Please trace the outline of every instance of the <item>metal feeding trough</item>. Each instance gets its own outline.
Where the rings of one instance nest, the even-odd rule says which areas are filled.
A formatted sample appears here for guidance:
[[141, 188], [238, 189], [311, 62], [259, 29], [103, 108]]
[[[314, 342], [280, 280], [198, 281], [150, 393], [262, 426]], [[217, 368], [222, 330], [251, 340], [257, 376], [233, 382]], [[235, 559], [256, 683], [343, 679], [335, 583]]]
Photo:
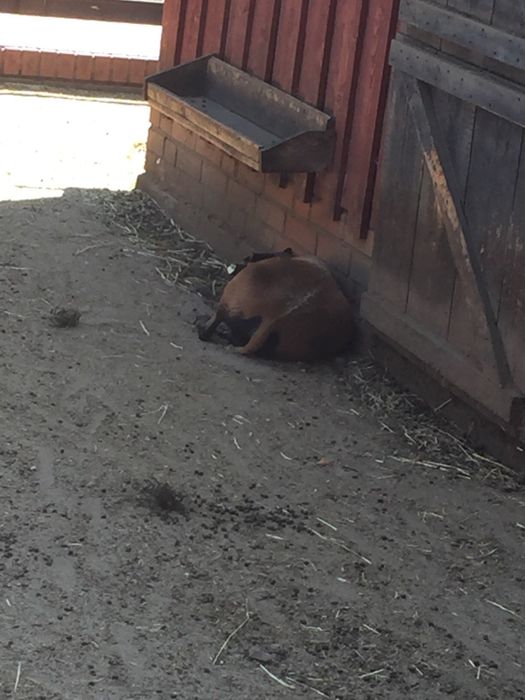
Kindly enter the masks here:
[[231, 156], [257, 171], [282, 173], [303, 172], [317, 172], [329, 166], [332, 161], [335, 138], [334, 121], [332, 117], [277, 88], [236, 68], [211, 54], [146, 78], [145, 92], [148, 103], [154, 108], [218, 147]]

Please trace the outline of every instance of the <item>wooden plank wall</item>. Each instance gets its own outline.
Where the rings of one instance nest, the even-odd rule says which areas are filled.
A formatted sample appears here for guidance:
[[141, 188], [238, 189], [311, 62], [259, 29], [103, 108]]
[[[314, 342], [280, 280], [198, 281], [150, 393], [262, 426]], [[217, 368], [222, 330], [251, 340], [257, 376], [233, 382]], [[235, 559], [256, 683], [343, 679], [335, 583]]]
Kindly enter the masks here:
[[[447, 92], [459, 74], [453, 67], [441, 73], [441, 86], [432, 88], [432, 101], [454, 168], [458, 194], [482, 269], [484, 282], [489, 294], [515, 387], [525, 393], [525, 180], [525, 112], [513, 111], [512, 95], [519, 95], [525, 82], [525, 42], [525, 10], [525, 3], [512, 0], [435, 0], [431, 3], [405, 0], [401, 8], [400, 36], [418, 51], [436, 50], [439, 61], [460, 61], [458, 72], [467, 66], [463, 95]], [[385, 301], [391, 310], [433, 341], [436, 347], [448, 348], [462, 357], [483, 377], [491, 377], [494, 370], [494, 353], [488, 338], [481, 334], [470, 308], [448, 244], [429, 175], [423, 164], [422, 153], [401, 87], [401, 68], [396, 68], [391, 82], [389, 116], [385, 136], [385, 153], [377, 201], [376, 236], [370, 294]], [[491, 30], [471, 24], [469, 31], [480, 29], [479, 40], [469, 44], [465, 37], [419, 31], [404, 22], [409, 4], [412, 13], [425, 12], [424, 6], [438, 6], [481, 23]], [[468, 75], [476, 75], [479, 67], [487, 79], [483, 107], [470, 87]], [[510, 93], [497, 92], [502, 84]], [[495, 46], [487, 44], [486, 35]]]
[[99, 0], [95, 3], [90, 0], [42, 0], [0, 0], [0, 12], [33, 16], [41, 16], [123, 22], [145, 24], [160, 25], [162, 20], [162, 0]]
[[[355, 240], [367, 236], [384, 106], [388, 46], [398, 8], [397, 0], [165, 0], [160, 66], [166, 68], [214, 51], [233, 64], [335, 115], [337, 135], [335, 163], [330, 171], [317, 176], [311, 175], [293, 177], [293, 207], [299, 214], [308, 209], [311, 221], [337, 236]], [[344, 212], [348, 212], [344, 233], [337, 223]]]

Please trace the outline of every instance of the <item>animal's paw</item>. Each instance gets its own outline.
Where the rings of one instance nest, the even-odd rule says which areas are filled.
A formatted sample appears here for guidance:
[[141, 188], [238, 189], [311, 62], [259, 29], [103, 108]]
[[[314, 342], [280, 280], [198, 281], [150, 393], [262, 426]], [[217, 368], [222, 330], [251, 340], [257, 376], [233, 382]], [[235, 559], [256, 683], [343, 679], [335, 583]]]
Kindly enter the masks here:
[[210, 316], [199, 316], [196, 318], [195, 325], [197, 331], [199, 339], [203, 341], [209, 340], [209, 335], [208, 324], [210, 320]]

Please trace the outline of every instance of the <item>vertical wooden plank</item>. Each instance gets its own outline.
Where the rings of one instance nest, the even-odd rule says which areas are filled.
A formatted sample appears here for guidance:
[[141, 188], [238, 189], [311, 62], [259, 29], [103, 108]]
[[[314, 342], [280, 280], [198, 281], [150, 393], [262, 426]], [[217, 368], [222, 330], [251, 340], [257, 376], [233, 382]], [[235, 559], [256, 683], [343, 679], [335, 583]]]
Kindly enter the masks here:
[[328, 68], [330, 43], [332, 39], [333, 26], [329, 22], [334, 5], [334, 0], [326, 0], [322, 2], [310, 2], [307, 19], [303, 52], [298, 84], [295, 93], [307, 102], [313, 105], [322, 107], [324, 103]]
[[451, 302], [455, 281], [455, 267], [442, 220], [437, 205], [432, 182], [426, 167], [423, 174], [415, 237], [407, 303], [407, 314], [422, 324], [424, 328], [443, 338], [447, 337], [449, 323]]
[[202, 49], [202, 55], [213, 53], [221, 53], [223, 49], [223, 37], [225, 38], [224, 30], [228, 19], [230, 0], [211, 0], [208, 4], [204, 27], [204, 31]]
[[[440, 336], [447, 337], [450, 323], [450, 311], [456, 285], [456, 270], [436, 204], [435, 196], [431, 187], [428, 173], [425, 169], [422, 185], [407, 306], [407, 313]], [[463, 202], [470, 158], [475, 107], [435, 89], [433, 95], [434, 107], [449, 151]], [[469, 323], [469, 333], [475, 332], [474, 323]]]
[[[293, 92], [307, 102], [322, 109], [325, 102], [328, 74], [334, 27], [336, 0], [327, 0], [322, 3], [309, 3], [303, 51], [297, 85]], [[312, 173], [302, 178], [303, 182], [300, 186], [303, 202], [312, 202], [314, 189], [315, 177]]]
[[40, 64], [41, 56], [40, 51], [36, 50], [28, 50], [23, 52], [22, 59], [21, 71], [21, 75], [25, 77], [34, 77], [40, 75]]
[[373, 255], [373, 271], [370, 281], [370, 292], [386, 300], [397, 311], [404, 312], [406, 308], [415, 232], [418, 213], [423, 169], [423, 161], [421, 151], [414, 128], [410, 120], [409, 109], [395, 73], [391, 84], [382, 171], [378, 189], [378, 208], [376, 238]]
[[149, 71], [149, 61], [142, 59], [130, 59], [129, 64], [128, 80], [130, 85], [143, 85], [145, 77]]
[[4, 75], [15, 76], [20, 75], [22, 65], [22, 61], [23, 51], [16, 49], [5, 49], [4, 56]]
[[[60, 54], [56, 73], [56, 77], [60, 79], [70, 80], [74, 77], [75, 67], [75, 54]], [[107, 78], [104, 79], [108, 81], [110, 80], [109, 72], [110, 63], [114, 59], [107, 57], [108, 67]]]
[[40, 73], [41, 77], [50, 77], [48, 78], [56, 77], [56, 74], [58, 65], [59, 55], [55, 52], [41, 52]]
[[397, 15], [398, 4], [397, 0], [369, 0], [368, 15], [363, 43], [363, 54], [361, 60], [359, 81], [356, 98], [356, 109], [348, 151], [348, 161], [352, 170], [347, 175], [341, 203], [348, 213], [349, 234], [361, 236], [364, 228], [363, 215], [366, 206], [369, 214], [376, 171], [376, 160], [379, 148], [379, 130], [382, 123], [382, 115], [385, 90], [385, 80], [388, 74], [386, 68], [389, 45], [394, 26], [393, 21]]
[[507, 246], [505, 264], [505, 275], [499, 313], [499, 324], [507, 349], [511, 370], [516, 384], [525, 394], [525, 363], [523, 359], [525, 355], [525, 130], [522, 139], [520, 163], [514, 194], [512, 213], [507, 240]]
[[128, 84], [129, 70], [129, 59], [117, 57], [113, 57], [111, 63], [111, 72], [110, 76], [111, 82], [122, 84]]
[[519, 0], [495, 0], [495, 5], [492, 17], [492, 24], [498, 28], [519, 36], [525, 39], [525, 3]]
[[[522, 132], [520, 128], [478, 108], [476, 115], [464, 208], [472, 234], [476, 236], [476, 246], [480, 255], [485, 281], [493, 308], [497, 314], [500, 304], [503, 283], [508, 231], [518, 167]], [[491, 349], [477, 334], [472, 324], [460, 281], [457, 279], [452, 308], [449, 339], [456, 348], [460, 350], [481, 368], [494, 366]], [[494, 176], [488, 177], [488, 172]]]
[[[85, 55], [77, 55], [75, 61], [75, 71], [74, 76], [76, 80], [87, 81], [92, 80], [93, 62], [93, 56]], [[128, 71], [129, 74], [129, 68]]]
[[253, 16], [254, 0], [232, 0], [229, 18], [225, 49], [225, 58], [234, 65], [243, 68], [246, 55], [246, 47], [249, 46], [251, 30], [251, 21]]
[[363, 35], [367, 16], [367, 3], [363, 0], [359, 0], [353, 3], [337, 3], [325, 101], [325, 107], [335, 118], [337, 136], [333, 164], [329, 171], [316, 176], [315, 187], [315, 201], [312, 207], [311, 218], [317, 223], [330, 230], [340, 232], [341, 226], [334, 225], [333, 219], [340, 219], [335, 210], [335, 203], [340, 195], [344, 181], [347, 164], [348, 146], [352, 128]]
[[451, 9], [455, 9], [466, 15], [470, 16], [483, 22], [490, 23], [494, 8], [494, 0], [448, 0], [448, 7]]
[[249, 72], [267, 81], [271, 78], [280, 12], [281, 0], [256, 0], [254, 7], [253, 22], [251, 36], [246, 63], [246, 67]]
[[159, 65], [161, 70], [167, 69], [179, 63], [180, 57], [181, 46], [185, 20], [187, 0], [164, 0], [160, 54]]
[[297, 0], [293, 2], [289, 0], [284, 0], [281, 7], [277, 31], [273, 70], [272, 75], [272, 83], [286, 91], [292, 92], [294, 87], [294, 76], [299, 74], [299, 69], [303, 48], [308, 6], [308, 0]]
[[183, 63], [198, 57], [199, 53], [199, 43], [202, 48], [202, 42], [206, 17], [207, 0], [186, 0], [187, 4], [186, 9], [179, 61], [178, 62]]

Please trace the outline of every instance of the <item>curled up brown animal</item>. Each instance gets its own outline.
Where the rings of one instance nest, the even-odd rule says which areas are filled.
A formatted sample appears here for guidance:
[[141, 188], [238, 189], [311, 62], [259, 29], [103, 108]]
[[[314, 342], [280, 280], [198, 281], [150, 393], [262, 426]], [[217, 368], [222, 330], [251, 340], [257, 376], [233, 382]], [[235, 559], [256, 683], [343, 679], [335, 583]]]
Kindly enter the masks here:
[[219, 325], [224, 324], [228, 329], [228, 340], [244, 354], [278, 360], [301, 361], [314, 361], [334, 357], [348, 348], [353, 336], [352, 310], [350, 304], [327, 267], [316, 257], [295, 255], [291, 249], [271, 254], [254, 254], [235, 270], [234, 275], [225, 288], [214, 316], [198, 328], [200, 340], [210, 340]]

